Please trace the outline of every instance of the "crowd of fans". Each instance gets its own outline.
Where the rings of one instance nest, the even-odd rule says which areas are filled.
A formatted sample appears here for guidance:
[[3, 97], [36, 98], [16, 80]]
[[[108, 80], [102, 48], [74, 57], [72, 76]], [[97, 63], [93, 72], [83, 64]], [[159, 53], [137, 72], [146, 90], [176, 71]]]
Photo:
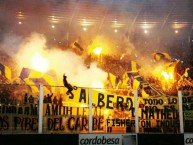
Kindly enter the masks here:
[[44, 99], [43, 102], [45, 103], [49, 103], [57, 105], [62, 105], [62, 101], [63, 101], [61, 94], [59, 98], [55, 95], [53, 99], [53, 93], [50, 94], [44, 95]]
[[[169, 81], [165, 82], [164, 82], [162, 78], [158, 77], [155, 77], [152, 75], [145, 76], [141, 75], [142, 76], [136, 79], [140, 81], [140, 84], [138, 88], [139, 94], [139, 96], [143, 96], [140, 94], [142, 89], [150, 96], [154, 96], [162, 94], [170, 95], [175, 96], [179, 95], [178, 94], [178, 90], [182, 90], [185, 96], [186, 95], [192, 95], [193, 86], [193, 82], [192, 75], [191, 71], [188, 71], [188, 76], [184, 76], [184, 75], [186, 68], [187, 67], [175, 66], [179, 68], [177, 69], [175, 69], [174, 82], [173, 80], [171, 84]], [[114, 62], [112, 66], [110, 65], [110, 69], [106, 64], [104, 68], [108, 71], [107, 72], [113, 73], [111, 72], [115, 71], [114, 75], [116, 76], [115, 85], [115, 89], [126, 89], [130, 90], [134, 88], [131, 86], [132, 82], [131, 82], [133, 78], [130, 77], [130, 73], [127, 77], [129, 77], [125, 79], [124, 74], [128, 71], [127, 68], [128, 68], [127, 63], [123, 64], [123, 63], [114, 64]], [[107, 88], [112, 86], [107, 83]], [[135, 77], [136, 74], [131, 74]], [[110, 63], [110, 61], [108, 61], [108, 64], [112, 64]], [[137, 74], [140, 75], [140, 73]], [[122, 91], [124, 92], [126, 90]], [[117, 92], [120, 93], [120, 91]], [[119, 70], [121, 71], [116, 71]], [[125, 93], [128, 94], [130, 93]], [[117, 68], [116, 66], [117, 64]]]
[[[124, 57], [121, 56], [123, 55], [118, 55], [114, 54], [116, 55], [105, 55], [101, 56], [101, 60], [96, 62], [96, 58], [94, 58], [90, 55], [87, 56], [89, 57], [85, 57], [85, 63], [88, 67], [89, 69], [89, 63], [94, 62], [98, 63], [98, 67], [99, 67], [106, 72], [112, 74], [117, 77], [116, 78], [115, 82], [115, 86], [113, 89], [117, 89], [112, 92], [118, 93], [121, 93], [125, 95], [132, 95], [132, 91], [131, 80], [128, 79], [127, 85], [126, 87], [118, 86], [120, 85], [120, 81], [123, 81], [123, 76], [128, 70], [128, 62], [134, 59], [135, 59], [136, 62], [141, 58], [129, 55], [124, 55]], [[187, 66], [190, 68], [189, 72], [189, 76], [183, 79], [186, 79], [181, 82], [182, 83], [175, 82], [171, 88], [164, 90], [162, 90], [160, 80], [156, 79], [158, 78], [153, 78], [151, 75], [145, 78], [143, 76], [140, 81], [140, 85], [138, 89], [139, 91], [139, 96], [143, 97], [141, 93], [142, 88], [149, 96], [159, 95], [159, 91], [165, 94], [170, 95], [177, 95], [177, 90], [183, 90], [183, 94], [186, 95], [192, 95], [193, 89], [193, 75], [192, 71], [193, 61], [193, 57], [189, 57], [184, 60], [182, 65], [185, 65], [182, 67], [178, 67], [178, 74], [183, 75], [184, 71]], [[21, 104], [24, 100], [21, 94], [26, 94], [24, 93], [27, 92], [28, 94], [32, 94], [30, 91], [29, 87], [25, 86], [21, 86], [19, 90], [17, 85], [6, 85], [11, 83], [13, 83], [8, 80], [7, 80], [5, 76], [1, 74], [0, 77], [0, 102], [3, 103], [9, 104], [9, 103], [13, 104], [17, 104], [17, 103]], [[8, 56], [5, 57], [5, 53], [1, 52], [0, 53], [0, 61], [8, 66], [13, 70], [12, 74], [15, 79], [18, 75], [17, 66], [13, 60]], [[61, 97], [57, 97], [52, 94], [53, 95], [45, 95], [44, 100], [45, 103], [48, 103], [61, 104]], [[105, 87], [111, 89], [112, 85], [110, 85], [107, 83]], [[116, 90], [120, 88], [123, 89], [129, 89], [127, 90]], [[179, 55], [178, 58], [180, 57]]]
[[[142, 90], [145, 91], [146, 94], [150, 96], [159, 96], [160, 94], [164, 94], [168, 95], [177, 96], [178, 90], [182, 90], [184, 96], [192, 96], [193, 94], [193, 75], [191, 72], [191, 68], [188, 75], [188, 77], [183, 77], [181, 82], [180, 83], [177, 81], [181, 78], [178, 76], [176, 81], [171, 88], [164, 90], [162, 89], [160, 80], [150, 75], [151, 76], [145, 77], [145, 79], [142, 75], [140, 79], [140, 84], [138, 88], [138, 93], [139, 97], [143, 97]], [[38, 104], [39, 102], [39, 94], [33, 94], [30, 89], [29, 86], [25, 85], [15, 84], [9, 82], [4, 75], [0, 74], [0, 104], [13, 105], [21, 105]], [[126, 85], [124, 87], [120, 85], [120, 82], [124, 79], [123, 77], [128, 70], [128, 61], [127, 61], [120, 59], [120, 56], [107, 56], [107, 55], [102, 57], [102, 61], [98, 62], [98, 67], [99, 67], [108, 73], [112, 73], [116, 78], [114, 84], [115, 82], [115, 88], [112, 89], [112, 85], [110, 85], [107, 83], [105, 87], [114, 93], [122, 95], [128, 95], [133, 96], [134, 94], [132, 90], [133, 89], [131, 84], [132, 84], [130, 76], [128, 74], [128, 80], [125, 81]], [[49, 93], [44, 95], [44, 98], [43, 103], [47, 103], [57, 105], [63, 105], [63, 99], [62, 95], [56, 95], [51, 92]], [[175, 73], [178, 73], [182, 77], [186, 68], [187, 67], [178, 67], [178, 68]], [[190, 59], [183, 63], [189, 64], [187, 65], [190, 69], [192, 65], [193, 67], [193, 58], [188, 58]], [[86, 63], [87, 66], [89, 66], [89, 62], [93, 62], [92, 57], [89, 57], [89, 58]], [[15, 70], [14, 68], [14, 62], [11, 66], [9, 63], [10, 68], [12, 68], [17, 72], [15, 67]], [[4, 63], [9, 62], [4, 59]], [[15, 72], [13, 75], [17, 75]], [[107, 81], [108, 83], [108, 79], [107, 77]]]

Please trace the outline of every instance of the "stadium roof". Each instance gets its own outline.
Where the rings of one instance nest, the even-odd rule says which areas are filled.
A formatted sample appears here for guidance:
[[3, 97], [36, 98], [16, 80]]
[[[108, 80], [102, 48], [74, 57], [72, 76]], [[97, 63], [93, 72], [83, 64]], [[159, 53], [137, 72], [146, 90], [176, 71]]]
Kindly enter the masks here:
[[[27, 35], [32, 32], [38, 32], [46, 35], [51, 40], [60, 42], [73, 41], [82, 35], [89, 39], [102, 34], [111, 37], [115, 34], [133, 35], [138, 38], [147, 33], [151, 34], [152, 37], [167, 39], [173, 37], [178, 33], [180, 39], [188, 41], [193, 32], [193, 0], [16, 0], [0, 0], [0, 35], [14, 33], [22, 35]], [[114, 38], [119, 40], [120, 35], [119, 36]]]

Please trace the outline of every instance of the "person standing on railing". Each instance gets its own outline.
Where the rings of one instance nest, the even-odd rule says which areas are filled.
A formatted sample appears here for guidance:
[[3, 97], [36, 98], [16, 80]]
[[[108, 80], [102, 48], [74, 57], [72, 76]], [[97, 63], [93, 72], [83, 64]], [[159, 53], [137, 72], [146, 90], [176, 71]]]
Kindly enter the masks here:
[[73, 86], [72, 85], [68, 83], [67, 78], [67, 77], [64, 73], [63, 78], [63, 82], [64, 86], [68, 89], [66, 93], [68, 96], [69, 94], [72, 95], [68, 97], [71, 99], [75, 98], [74, 97], [74, 94], [72, 93], [73, 89]]

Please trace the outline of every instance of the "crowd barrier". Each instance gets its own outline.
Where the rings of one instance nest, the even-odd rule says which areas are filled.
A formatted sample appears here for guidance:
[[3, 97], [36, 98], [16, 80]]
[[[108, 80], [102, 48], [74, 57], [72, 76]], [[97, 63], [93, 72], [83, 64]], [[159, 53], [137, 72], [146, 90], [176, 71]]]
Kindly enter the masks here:
[[[58, 145], [67, 143], [71, 145], [88, 145], [92, 144], [101, 145], [105, 145], [109, 144], [114, 145], [149, 145], [153, 144], [162, 145], [169, 145], [173, 144], [178, 145], [189, 145], [193, 144], [193, 117], [192, 113], [193, 107], [193, 96], [184, 96], [181, 91], [178, 92], [178, 96], [154, 96], [150, 98], [138, 96], [137, 90], [133, 90], [133, 94], [128, 94], [126, 90], [116, 91], [118, 90], [111, 90], [84, 88], [76, 88], [73, 92], [73, 96], [67, 95], [64, 87], [52, 88], [50, 89], [55, 91], [55, 93], [47, 93], [44, 85], [39, 87], [38, 93], [33, 93], [26, 89], [26, 86], [14, 85], [9, 85], [9, 89], [7, 89], [7, 85], [0, 85], [0, 142], [14, 145], [23, 143], [36, 145], [39, 144], [54, 144]], [[56, 93], [57, 90], [63, 90], [63, 93]]]

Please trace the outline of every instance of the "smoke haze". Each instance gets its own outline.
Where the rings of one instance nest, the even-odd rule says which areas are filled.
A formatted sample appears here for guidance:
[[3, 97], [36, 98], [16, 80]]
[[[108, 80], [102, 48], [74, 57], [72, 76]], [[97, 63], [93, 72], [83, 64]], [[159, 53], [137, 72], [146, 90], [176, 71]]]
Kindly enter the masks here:
[[[48, 60], [48, 62], [50, 70], [54, 70], [62, 79], [63, 74], [65, 73], [68, 77], [69, 82], [78, 86], [86, 87], [91, 86], [93, 86], [92, 82], [98, 80], [103, 84], [107, 77], [107, 74], [96, 66], [96, 64], [91, 64], [90, 68], [88, 68], [84, 65], [84, 61], [82, 57], [77, 55], [71, 51], [69, 50], [64, 51], [59, 49], [55, 48], [48, 49], [46, 45], [46, 40], [44, 36], [40, 34], [36, 33], [32, 33], [30, 36], [24, 39], [15, 51], [16, 52], [13, 56], [16, 60], [18, 64], [19, 70], [20, 70], [24, 67], [34, 69], [32, 68], [31, 67], [31, 61], [32, 55], [37, 53]], [[38, 62], [37, 65], [39, 65]]]

